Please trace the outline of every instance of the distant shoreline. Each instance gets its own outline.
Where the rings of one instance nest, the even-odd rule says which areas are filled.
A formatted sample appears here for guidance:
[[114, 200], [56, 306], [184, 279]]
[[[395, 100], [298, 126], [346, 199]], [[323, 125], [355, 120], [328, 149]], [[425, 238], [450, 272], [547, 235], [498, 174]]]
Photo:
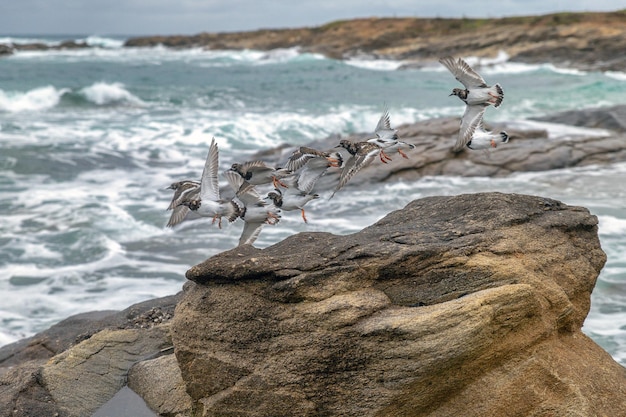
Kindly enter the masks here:
[[[442, 55], [476, 56], [493, 58], [503, 51], [507, 52], [510, 61], [528, 63], [550, 63], [582, 70], [615, 71], [626, 71], [626, 9], [612, 12], [561, 13], [530, 16], [482, 19], [454, 18], [374, 18], [335, 21], [321, 26], [285, 29], [263, 29], [252, 31], [211, 33], [207, 32], [193, 35], [164, 35], [129, 37], [122, 47], [149, 47], [162, 46], [175, 49], [200, 48], [211, 50], [268, 50], [299, 47], [303, 52], [319, 53], [333, 59], [348, 59], [358, 57], [399, 60], [418, 66], [436, 61]], [[0, 43], [0, 55], [7, 55], [24, 50], [49, 50], [91, 48], [84, 41], [66, 40], [54, 46], [39, 43], [9, 45]]]

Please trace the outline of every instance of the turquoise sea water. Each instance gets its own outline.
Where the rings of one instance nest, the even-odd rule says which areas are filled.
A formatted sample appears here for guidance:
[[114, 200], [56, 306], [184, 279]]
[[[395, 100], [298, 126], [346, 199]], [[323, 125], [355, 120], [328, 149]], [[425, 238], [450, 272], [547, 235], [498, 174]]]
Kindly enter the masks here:
[[[144, 299], [172, 294], [181, 289], [187, 268], [214, 254], [235, 246], [242, 228], [241, 221], [220, 229], [203, 220], [189, 222], [176, 231], [164, 228], [171, 193], [163, 189], [176, 179], [199, 178], [211, 138], [218, 140], [222, 169], [258, 151], [283, 143], [302, 144], [337, 133], [372, 131], [385, 104], [389, 107], [393, 125], [463, 113], [462, 102], [447, 95], [456, 82], [442, 66], [398, 71], [400, 61], [337, 61], [291, 49], [266, 52], [147, 49], [124, 49], [120, 38], [89, 37], [88, 42], [101, 47], [70, 51], [22, 52], [0, 59], [0, 294], [0, 346], [43, 329], [72, 314], [99, 309], [120, 309]], [[588, 208], [600, 218], [600, 239], [609, 259], [592, 297], [592, 310], [583, 330], [626, 365], [626, 214], [625, 163], [608, 166], [519, 174], [504, 178], [425, 177], [417, 181], [381, 185], [382, 190], [342, 189], [340, 198], [316, 200], [308, 205], [306, 225], [295, 212], [287, 213], [276, 227], [265, 227], [256, 245], [262, 248], [299, 231], [326, 231], [343, 234], [355, 232], [419, 197], [485, 191], [499, 191], [541, 195]], [[501, 82], [507, 95], [501, 108], [487, 113], [488, 121], [517, 121], [523, 125], [528, 118], [576, 108], [624, 104], [626, 74], [585, 72], [551, 66], [508, 63], [505, 52], [480, 71], [489, 82]], [[579, 130], [549, 124], [551, 135], [575, 135]], [[0, 43], [33, 41], [29, 40], [0, 36]], [[52, 43], [59, 40], [39, 36], [37, 40]]]

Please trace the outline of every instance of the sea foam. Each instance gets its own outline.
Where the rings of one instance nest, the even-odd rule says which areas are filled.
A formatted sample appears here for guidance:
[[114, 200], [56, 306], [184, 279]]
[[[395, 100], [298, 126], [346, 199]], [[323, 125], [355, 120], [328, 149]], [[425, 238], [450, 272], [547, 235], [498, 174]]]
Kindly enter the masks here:
[[52, 86], [47, 86], [33, 89], [26, 92], [6, 92], [0, 89], [0, 111], [9, 112], [38, 111], [46, 110], [57, 106], [64, 94], [70, 91], [69, 89], [58, 89]]
[[88, 87], [81, 89], [80, 92], [86, 99], [98, 105], [107, 105], [125, 103], [135, 105], [142, 105], [144, 102], [125, 89], [123, 84], [119, 83], [111, 83], [97, 82]]

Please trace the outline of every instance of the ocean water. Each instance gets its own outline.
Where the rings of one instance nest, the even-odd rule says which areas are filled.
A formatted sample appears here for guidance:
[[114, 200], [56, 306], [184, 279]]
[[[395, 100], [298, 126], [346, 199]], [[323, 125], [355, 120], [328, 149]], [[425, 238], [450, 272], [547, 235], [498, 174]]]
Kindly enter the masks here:
[[[207, 219], [187, 222], [175, 230], [165, 228], [171, 191], [165, 189], [172, 181], [199, 177], [212, 136], [218, 140], [222, 170], [234, 162], [245, 161], [254, 152], [284, 143], [301, 144], [333, 134], [372, 131], [385, 104], [395, 125], [463, 113], [463, 103], [447, 94], [457, 83], [443, 67], [400, 70], [401, 62], [365, 60], [338, 61], [292, 49], [269, 51], [219, 51], [122, 48], [123, 37], [75, 37], [98, 47], [83, 50], [22, 52], [0, 59], [0, 320], [0, 346], [33, 334], [75, 313], [102, 309], [122, 309], [133, 303], [175, 293], [183, 287], [185, 270], [210, 256], [236, 246], [242, 226], [240, 220], [220, 230]], [[516, 174], [506, 178], [424, 177], [417, 181], [385, 184], [374, 190], [343, 189], [341, 198], [327, 199], [325, 195], [307, 206], [308, 225], [303, 223], [297, 212], [284, 213], [279, 225], [265, 227], [255, 246], [265, 247], [299, 231], [324, 231], [341, 234], [356, 232], [411, 201], [426, 196], [495, 191], [536, 194], [589, 208], [600, 219], [600, 240], [609, 258], [592, 296], [592, 309], [583, 330], [623, 364], [626, 360], [626, 163], [542, 172]], [[623, 104], [626, 93], [626, 73], [586, 72], [546, 65], [525, 65], [508, 62], [505, 51], [480, 71], [488, 82], [501, 82], [507, 95], [500, 109], [487, 111], [488, 121], [513, 121], [532, 126], [528, 118], [576, 108]], [[38, 42], [57, 43], [61, 40], [43, 36], [23, 38], [0, 36], [0, 43]], [[549, 124], [552, 136], [578, 134], [580, 129]]]

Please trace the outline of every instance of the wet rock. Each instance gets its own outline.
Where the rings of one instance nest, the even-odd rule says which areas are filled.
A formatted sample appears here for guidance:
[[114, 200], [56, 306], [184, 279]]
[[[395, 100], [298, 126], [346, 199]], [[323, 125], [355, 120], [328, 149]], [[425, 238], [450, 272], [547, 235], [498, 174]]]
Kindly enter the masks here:
[[157, 354], [163, 349], [171, 346], [167, 326], [160, 326], [147, 330], [137, 329], [115, 330], [104, 330], [66, 351], [53, 357], [41, 369], [42, 384], [50, 394], [55, 404], [69, 416], [77, 416], [90, 415], [111, 398], [125, 385], [128, 372], [133, 364]]
[[606, 259], [597, 237], [597, 218], [584, 209], [545, 198], [512, 194], [488, 193], [450, 197], [432, 197], [415, 201], [360, 232], [345, 237], [324, 233], [300, 233], [265, 249], [243, 246], [217, 255], [191, 269], [171, 327], [175, 353], [197, 415], [299, 416], [427, 416], [542, 415], [548, 412], [558, 415], [625, 415], [626, 370], [580, 331], [590, 306], [590, 293]]
[[567, 111], [543, 117], [533, 119], [536, 120], [567, 125], [611, 130], [620, 133], [626, 132], [626, 105], [619, 105], [606, 108], [596, 108]]
[[169, 337], [168, 322], [171, 318], [179, 295], [174, 295], [136, 304], [122, 311], [100, 311], [75, 315], [34, 336], [0, 348], [0, 416], [79, 416], [90, 415], [125, 385], [128, 371], [133, 364], [161, 354], [161, 349], [172, 346]]
[[186, 391], [186, 387], [181, 375], [175, 356], [171, 354], [154, 359], [140, 362], [133, 366], [128, 376], [128, 386], [145, 400], [149, 407], [160, 415], [170, 416], [183, 415], [188, 415], [191, 411], [191, 399]]

